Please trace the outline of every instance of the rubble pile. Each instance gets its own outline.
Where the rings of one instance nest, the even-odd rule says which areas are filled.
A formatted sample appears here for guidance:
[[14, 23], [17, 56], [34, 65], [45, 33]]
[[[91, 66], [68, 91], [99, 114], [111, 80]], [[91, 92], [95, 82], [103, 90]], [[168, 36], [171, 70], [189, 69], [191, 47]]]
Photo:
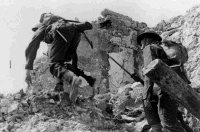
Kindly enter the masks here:
[[[41, 132], [52, 132], [81, 131], [85, 132], [102, 131], [113, 131], [126, 132], [132, 130], [136, 131], [140, 131], [145, 123], [147, 124], [144, 118], [144, 113], [140, 103], [135, 103], [136, 99], [135, 96], [136, 95], [132, 96], [133, 91], [137, 91], [139, 87], [139, 84], [132, 85], [130, 84], [118, 90], [118, 96], [110, 93], [95, 95], [94, 99], [87, 98], [80, 95], [77, 100], [75, 106], [71, 104], [69, 98], [69, 94], [66, 92], [59, 93], [51, 91], [47, 91], [43, 90], [35, 94], [27, 94], [23, 92], [23, 90], [13, 95], [9, 95], [0, 99], [0, 107], [1, 113], [0, 122], [0, 130], [3, 132]], [[142, 125], [138, 126], [137, 123], [143, 123]]]

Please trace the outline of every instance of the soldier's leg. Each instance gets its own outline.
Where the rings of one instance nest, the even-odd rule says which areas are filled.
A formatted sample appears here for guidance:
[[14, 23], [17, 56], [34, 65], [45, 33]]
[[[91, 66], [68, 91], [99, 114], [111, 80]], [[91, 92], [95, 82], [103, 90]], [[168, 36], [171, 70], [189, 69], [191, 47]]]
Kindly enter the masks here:
[[185, 132], [185, 131], [182, 126], [180, 122], [177, 119], [177, 105], [175, 101], [176, 100], [174, 100], [166, 93], [160, 90], [158, 93], [159, 100], [158, 101], [158, 111], [162, 126], [163, 126], [163, 131], [166, 132]]
[[78, 69], [78, 68], [71, 65], [72, 64], [67, 63], [66, 65], [67, 69], [68, 69], [73, 72], [78, 76], [82, 76], [88, 83], [91, 87], [93, 87], [95, 83], [96, 79], [91, 76], [86, 75], [83, 70]]
[[68, 64], [67, 66], [69, 70], [73, 71], [77, 76], [81, 76], [88, 82], [91, 87], [93, 87], [95, 83], [96, 79], [91, 76], [86, 75], [83, 70], [79, 69], [77, 64], [78, 60], [78, 57], [76, 52], [71, 56], [72, 58], [72, 64]]
[[69, 83], [70, 85], [71, 83], [70, 94], [70, 99], [72, 102], [73, 104], [76, 100], [76, 98], [78, 94], [78, 87], [79, 87], [81, 83], [81, 79], [78, 77], [72, 72], [64, 67], [62, 64], [58, 63], [52, 63], [50, 67], [50, 71], [52, 74], [52, 75], [56, 76], [58, 81], [55, 87], [55, 91], [57, 87], [57, 89], [60, 89], [58, 90], [63, 89], [59, 87], [63, 87], [62, 81], [65, 81]]
[[[73, 89], [77, 89], [79, 84], [80, 84], [80, 78], [77, 77], [74, 73], [70, 71], [65, 67], [64, 68], [64, 64], [63, 64], [65, 60], [67, 52], [70, 50], [68, 49], [71, 41], [72, 41], [73, 37], [72, 33], [71, 31], [69, 34], [69, 37], [67, 37], [67, 42], [61, 37], [57, 36], [55, 40], [53, 41], [52, 46], [50, 49], [50, 66], [50, 70], [51, 74], [58, 78], [58, 80], [61, 80], [66, 81], [70, 83], [72, 88]], [[73, 90], [70, 94], [70, 96], [74, 95]], [[60, 86], [58, 82], [57, 85], [59, 85]], [[62, 85], [61, 82], [60, 84]], [[74, 90], [76, 91], [78, 90]]]
[[154, 132], [162, 132], [162, 127], [160, 123], [160, 120], [157, 109], [158, 109], [157, 107], [158, 101], [158, 97], [154, 95], [150, 95], [152, 96], [151, 99], [149, 99], [143, 100], [143, 105], [145, 113], [145, 115], [149, 125], [150, 125], [153, 131]]
[[54, 91], [57, 92], [64, 91], [63, 85], [63, 81], [62, 78], [56, 78], [56, 84], [54, 88]]
[[80, 76], [82, 76], [88, 83], [91, 87], [93, 87], [95, 83], [96, 79], [91, 76], [86, 75], [84, 72], [85, 71], [80, 70]]

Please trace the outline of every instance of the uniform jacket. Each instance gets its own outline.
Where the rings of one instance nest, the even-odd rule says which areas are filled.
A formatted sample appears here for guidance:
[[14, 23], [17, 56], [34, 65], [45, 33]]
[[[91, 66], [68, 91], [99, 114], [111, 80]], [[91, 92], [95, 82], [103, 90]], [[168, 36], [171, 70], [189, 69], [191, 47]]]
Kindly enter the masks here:
[[[152, 45], [147, 45], [143, 50], [144, 67], [145, 69], [149, 63], [156, 59], [160, 59], [168, 65], [168, 66], [177, 65], [177, 63], [172, 61], [168, 59], [167, 60], [167, 56], [164, 50], [159, 45], [155, 44], [150, 44]], [[151, 92], [153, 90], [154, 84], [147, 76], [144, 76], [144, 88], [143, 99], [147, 99], [148, 98], [147, 96], [148, 92]], [[180, 68], [176, 68], [175, 71], [183, 80], [187, 82], [188, 80], [186, 76], [183, 72], [183, 71], [180, 70]]]
[[[49, 35], [49, 25], [43, 24], [45, 25], [40, 25], [40, 26], [35, 32], [31, 41], [26, 49], [25, 53], [26, 61], [25, 69], [33, 70], [33, 64], [37, 54], [37, 49], [38, 51], [41, 42], [43, 41], [49, 44], [49, 42], [52, 46], [51, 47], [51, 51], [50, 60], [54, 61], [60, 61], [61, 57], [62, 59], [65, 55], [67, 59], [68, 58], [73, 54], [76, 53], [76, 50], [80, 41], [81, 33], [79, 33], [77, 28], [74, 25], [73, 27], [73, 23], [65, 23], [61, 25], [59, 30], [65, 38], [69, 38], [69, 41], [67, 42], [63, 40], [63, 39], [58, 33], [54, 35], [52, 42], [50, 42], [46, 41], [47, 35]], [[67, 50], [64, 51], [62, 44], [69, 45], [67, 49]], [[60, 46], [60, 50], [59, 48]], [[71, 50], [68, 50], [69, 49]]]

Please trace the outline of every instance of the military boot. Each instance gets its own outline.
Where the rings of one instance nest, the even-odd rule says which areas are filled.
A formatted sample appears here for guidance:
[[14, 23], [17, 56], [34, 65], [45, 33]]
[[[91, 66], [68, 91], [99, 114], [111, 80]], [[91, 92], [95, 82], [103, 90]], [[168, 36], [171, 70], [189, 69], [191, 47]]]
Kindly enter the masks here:
[[79, 86], [81, 85], [82, 81], [79, 77], [75, 76], [74, 76], [72, 80], [71, 85], [70, 93], [69, 97], [72, 104], [76, 104], [75, 103], [77, 99], [78, 91]]
[[93, 87], [95, 83], [96, 79], [91, 76], [86, 75], [84, 72], [81, 72], [80, 75], [81, 76], [86, 80], [91, 87]]
[[96, 81], [96, 78], [90, 77], [92, 76], [88, 76], [87, 75], [86, 80], [89, 84], [92, 88], [93, 87]]
[[88, 82], [91, 87], [93, 87], [95, 83], [96, 79], [91, 76], [86, 75], [83, 70], [77, 68], [76, 70], [76, 74], [77, 76], [81, 76]]
[[72, 72], [70, 71], [69, 71], [65, 72], [65, 73], [62, 78], [63, 78], [63, 81], [65, 81], [69, 83], [70, 85], [70, 95], [69, 96], [71, 103], [75, 103], [78, 93], [78, 89], [82, 82], [83, 81]]

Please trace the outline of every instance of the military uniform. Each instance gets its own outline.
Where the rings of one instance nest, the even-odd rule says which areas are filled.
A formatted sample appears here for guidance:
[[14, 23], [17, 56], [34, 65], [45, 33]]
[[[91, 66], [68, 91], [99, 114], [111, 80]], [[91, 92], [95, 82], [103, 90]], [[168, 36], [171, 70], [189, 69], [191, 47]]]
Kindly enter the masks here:
[[[43, 22], [39, 24], [31, 30], [35, 31], [34, 35], [25, 52], [26, 59], [27, 63], [26, 64], [25, 69], [32, 70], [33, 70], [33, 63], [36, 57], [37, 51], [40, 45], [40, 42], [44, 41], [46, 43], [51, 45], [50, 48], [50, 52], [48, 53], [49, 57], [50, 71], [52, 75], [56, 77], [58, 82], [54, 88], [58, 90], [63, 87], [63, 75], [67, 73], [71, 73], [67, 75], [71, 76], [71, 79], [67, 80], [71, 83], [72, 75], [73, 76], [83, 76], [88, 82], [92, 87], [94, 84], [95, 79], [90, 76], [85, 75], [83, 71], [77, 68], [77, 62], [78, 60], [76, 51], [81, 38], [81, 30], [74, 24], [63, 21], [63, 18], [50, 14], [47, 18], [52, 18], [50, 19], [46, 19], [42, 18], [41, 21]], [[72, 59], [72, 64], [66, 63], [67, 62], [71, 61]], [[57, 29], [60, 32], [56, 32]], [[68, 72], [70, 71], [69, 70], [73, 72], [73, 73]], [[58, 23], [56, 24], [54, 26], [54, 23]], [[75, 75], [73, 75], [74, 72]]]
[[[177, 119], [177, 105], [175, 101], [166, 93], [162, 91], [159, 87], [146, 76], [144, 76], [144, 90], [145, 88], [143, 95], [143, 104], [146, 117], [149, 125], [153, 126], [152, 127], [156, 126], [154, 129], [155, 132], [163, 132], [161, 131], [168, 132], [183, 132], [185, 131], [182, 126], [180, 122]], [[144, 69], [151, 62], [156, 59], [161, 59], [168, 65], [170, 66], [176, 63], [167, 59], [167, 56], [163, 49], [158, 45], [154, 42], [149, 44], [145, 46], [143, 44], [143, 49]], [[137, 38], [139, 45], [141, 41], [145, 36], [151, 37], [155, 39], [155, 41], [161, 41], [161, 38], [156, 33], [152, 32], [148, 32], [141, 35]]]

